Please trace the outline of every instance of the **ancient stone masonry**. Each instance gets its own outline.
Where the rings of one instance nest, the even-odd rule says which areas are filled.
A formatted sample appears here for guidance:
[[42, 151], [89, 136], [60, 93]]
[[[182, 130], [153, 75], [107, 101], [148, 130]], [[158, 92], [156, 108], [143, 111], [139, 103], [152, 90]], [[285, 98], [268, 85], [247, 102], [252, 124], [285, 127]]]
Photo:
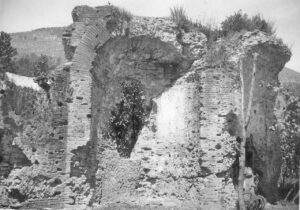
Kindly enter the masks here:
[[[179, 38], [175, 24], [168, 18], [134, 17], [126, 22], [117, 18], [116, 7], [106, 6], [93, 8], [85, 6], [78, 6], [72, 12], [73, 22], [62, 36], [66, 59], [70, 61], [51, 72], [50, 99], [43, 89], [26, 88], [11, 81], [2, 82], [0, 133], [0, 175], [4, 176], [0, 181], [0, 205], [10, 207], [21, 205], [25, 208], [42, 208], [65, 209], [84, 208], [88, 205], [98, 208], [133, 209], [157, 208], [164, 209], [236, 209], [236, 170], [235, 165], [238, 155], [237, 147], [241, 129], [240, 125], [241, 101], [239, 70], [239, 62], [243, 61], [245, 68], [244, 72], [245, 84], [249, 87], [253, 53], [258, 53], [257, 73], [248, 136], [252, 146], [248, 153], [247, 165], [262, 177], [259, 186], [260, 193], [270, 201], [276, 200], [275, 184], [279, 174], [280, 164], [280, 157], [274, 153], [280, 152], [276, 130], [271, 128], [276, 121], [273, 112], [276, 95], [277, 78], [279, 72], [290, 57], [290, 52], [279, 40], [257, 31], [240, 34], [227, 41], [224, 48], [228, 61], [225, 65], [215, 65], [207, 62], [206, 36], [195, 29], [182, 33]], [[245, 100], [246, 105], [249, 97], [246, 93]]]
[[[244, 62], [244, 82], [247, 88], [250, 86], [252, 67], [253, 69], [253, 53], [258, 53], [256, 79], [254, 87], [253, 104], [251, 111], [250, 120], [248, 127], [248, 145], [252, 147], [248, 152], [248, 166], [252, 167], [255, 173], [259, 174], [261, 179], [258, 187], [261, 194], [265, 196], [269, 202], [274, 202], [278, 199], [277, 195], [276, 186], [280, 173], [281, 161], [279, 139], [279, 135], [278, 130], [275, 129], [276, 118], [273, 112], [277, 95], [277, 90], [279, 85], [278, 78], [279, 73], [290, 58], [291, 54], [287, 46], [285, 45], [279, 40], [273, 37], [266, 36], [264, 33], [257, 31], [246, 33], [233, 42], [238, 42], [235, 48], [236, 50], [232, 58], [239, 57], [242, 62]], [[249, 93], [245, 95], [245, 107], [248, 103], [249, 97]]]
[[[36, 200], [51, 199], [56, 203], [64, 188], [59, 186], [62, 182], [65, 171], [65, 162], [66, 134], [68, 122], [66, 97], [68, 90], [69, 66], [61, 66], [52, 72], [50, 77], [54, 80], [50, 90], [50, 99], [47, 95], [41, 88], [36, 90], [29, 87], [17, 86], [16, 79], [9, 83], [9, 79], [2, 81], [1, 108], [1, 165], [0, 170], [2, 175], [7, 178], [1, 180], [1, 196], [4, 200], [0, 200], [0, 205], [13, 207], [26, 204], [31, 205], [29, 200]], [[14, 77], [18, 78], [18, 74]]]

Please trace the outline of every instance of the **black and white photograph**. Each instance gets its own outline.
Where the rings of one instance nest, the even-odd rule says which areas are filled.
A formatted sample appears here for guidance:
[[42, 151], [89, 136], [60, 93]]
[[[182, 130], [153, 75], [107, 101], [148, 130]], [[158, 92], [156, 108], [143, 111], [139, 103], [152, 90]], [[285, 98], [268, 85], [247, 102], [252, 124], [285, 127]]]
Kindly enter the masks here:
[[300, 0], [0, 0], [0, 210], [14, 209], [29, 210], [299, 210], [300, 116]]

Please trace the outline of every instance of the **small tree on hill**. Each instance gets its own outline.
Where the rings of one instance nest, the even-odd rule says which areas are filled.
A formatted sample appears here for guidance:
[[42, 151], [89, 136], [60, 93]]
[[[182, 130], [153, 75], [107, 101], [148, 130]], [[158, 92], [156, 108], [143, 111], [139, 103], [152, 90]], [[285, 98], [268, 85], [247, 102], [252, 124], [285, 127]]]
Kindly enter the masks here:
[[42, 73], [42, 75], [47, 73], [49, 69], [48, 62], [48, 57], [45, 55], [41, 55], [36, 62], [34, 67], [35, 69], [34, 76], [40, 76]]
[[13, 66], [12, 57], [14, 57], [17, 53], [16, 49], [11, 46], [11, 38], [9, 34], [5, 32], [1, 31], [0, 34], [0, 71], [1, 73], [8, 72], [12, 72], [13, 70]]

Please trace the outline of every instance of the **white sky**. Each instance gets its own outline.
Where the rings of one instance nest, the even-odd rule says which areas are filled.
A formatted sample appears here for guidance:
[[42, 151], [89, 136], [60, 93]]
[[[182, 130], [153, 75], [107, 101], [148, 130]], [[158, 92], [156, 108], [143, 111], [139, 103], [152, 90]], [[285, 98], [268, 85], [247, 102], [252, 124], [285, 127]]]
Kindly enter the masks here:
[[[219, 23], [227, 16], [232, 14], [238, 10], [241, 9], [250, 15], [261, 13], [267, 19], [274, 21], [278, 36], [282, 38], [292, 49], [293, 55], [291, 60], [286, 66], [300, 72], [300, 0], [109, 0], [113, 4], [125, 8], [130, 11], [135, 15], [144, 16], [168, 16], [170, 7], [177, 6], [183, 6], [188, 14], [193, 20], [212, 21]], [[38, 28], [58, 26], [65, 26], [72, 23], [71, 12], [74, 7], [78, 5], [85, 5], [96, 6], [105, 5], [109, 2], [106, 0], [0, 0], [0, 31], [13, 32], [26, 31]]]

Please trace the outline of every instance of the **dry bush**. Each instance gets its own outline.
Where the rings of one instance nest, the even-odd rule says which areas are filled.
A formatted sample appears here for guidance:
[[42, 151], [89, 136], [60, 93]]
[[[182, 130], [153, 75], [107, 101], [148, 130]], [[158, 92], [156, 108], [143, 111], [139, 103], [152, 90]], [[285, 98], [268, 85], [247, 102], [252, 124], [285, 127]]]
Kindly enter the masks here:
[[192, 25], [191, 22], [186, 14], [186, 13], [185, 9], [181, 6], [177, 7], [174, 7], [170, 9], [171, 17], [172, 21], [174, 21], [176, 25], [179, 29], [183, 29], [184, 31], [188, 31], [191, 25]]
[[255, 30], [259, 30], [271, 35], [276, 33], [276, 31], [274, 27], [274, 23], [267, 21], [259, 14], [256, 15], [252, 17], [248, 17], [248, 15], [240, 10], [234, 14], [228, 17], [221, 23], [221, 27], [223, 35], [224, 36], [226, 36], [236, 32], [239, 32], [243, 30], [251, 31]]
[[131, 21], [133, 17], [132, 13], [127, 10], [126, 9], [111, 5], [111, 8], [113, 12], [113, 15], [114, 17], [119, 19], [122, 20], [129, 22]]

